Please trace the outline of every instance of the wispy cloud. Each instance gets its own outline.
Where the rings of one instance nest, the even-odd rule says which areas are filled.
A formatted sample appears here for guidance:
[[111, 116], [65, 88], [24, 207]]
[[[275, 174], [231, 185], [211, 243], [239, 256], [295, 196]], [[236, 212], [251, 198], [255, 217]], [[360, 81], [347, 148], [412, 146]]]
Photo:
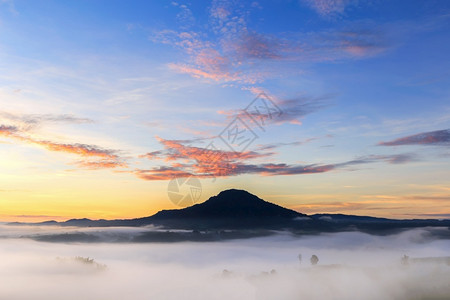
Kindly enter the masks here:
[[440, 130], [420, 133], [396, 139], [391, 141], [385, 142], [381, 142], [377, 145], [386, 146], [390, 146], [413, 145], [431, 145], [446, 146], [450, 145], [450, 129], [446, 129], [444, 130]]
[[53, 151], [70, 153], [75, 154], [86, 157], [97, 157], [111, 159], [118, 159], [118, 155], [114, 154], [117, 152], [114, 150], [104, 149], [100, 147], [93, 145], [82, 144], [78, 143], [70, 144], [57, 143], [49, 141], [45, 141], [37, 140], [30, 138], [21, 138], [32, 143], [43, 146], [49, 150]]
[[158, 158], [167, 161], [184, 160], [182, 159], [194, 160], [201, 164], [209, 164], [212, 157], [217, 158], [215, 157], [227, 158], [228, 160], [245, 159], [255, 159], [270, 156], [274, 153], [263, 153], [254, 151], [238, 152], [196, 147], [184, 144], [191, 141], [172, 140], [168, 140], [157, 137], [157, 140], [163, 145], [165, 149], [148, 153], [144, 156], [147, 158], [152, 159]]
[[347, 211], [355, 211], [369, 208], [371, 204], [355, 202], [336, 201], [332, 202], [321, 202], [307, 203], [295, 206], [294, 208], [305, 213], [327, 213]]
[[[359, 201], [349, 201], [343, 200], [349, 196], [343, 195], [340, 196], [343, 201], [330, 200], [339, 196], [333, 195], [321, 195], [314, 201], [294, 206], [295, 209], [305, 213], [327, 213], [340, 212], [342, 213], [354, 211], [365, 211], [386, 210], [391, 212], [395, 210], [403, 210], [413, 205], [419, 209], [417, 213], [411, 214], [406, 213], [400, 214], [404, 217], [413, 216], [426, 216], [423, 212], [428, 211], [430, 212], [429, 217], [436, 217], [445, 215], [445, 212], [435, 211], [432, 206], [441, 207], [450, 199], [450, 195], [446, 194], [430, 195], [411, 194], [401, 195], [382, 195], [375, 194], [373, 195], [361, 195]], [[317, 201], [317, 199], [331, 199], [328, 201]]]
[[329, 172], [334, 170], [345, 169], [361, 165], [379, 162], [385, 162], [393, 164], [407, 163], [415, 160], [415, 156], [411, 154], [381, 155], [372, 155], [338, 163], [326, 164], [303, 164], [271, 163], [248, 163], [250, 161], [274, 156], [275, 152], [263, 152], [266, 150], [272, 150], [277, 147], [284, 145], [299, 145], [306, 142], [295, 142], [291, 143], [263, 145], [259, 147], [257, 151], [238, 152], [190, 146], [176, 140], [168, 140], [157, 137], [158, 141], [164, 146], [163, 150], [154, 151], [141, 156], [151, 160], [161, 160], [169, 164], [169, 166], [163, 166], [145, 170], [137, 169], [132, 172], [140, 178], [147, 180], [169, 180], [176, 177], [195, 176], [202, 178], [235, 176], [246, 174], [255, 174], [264, 176], [312, 174]]
[[[162, 167], [144, 170], [135, 170], [134, 172], [139, 178], [149, 180], [168, 180], [179, 177], [194, 176], [201, 178], [224, 177], [248, 174], [254, 174], [264, 176], [291, 175], [312, 174], [323, 173], [338, 169], [342, 169], [350, 166], [373, 162], [372, 160], [354, 160], [342, 163], [334, 164], [320, 164], [298, 165], [293, 165], [282, 163], [250, 164], [240, 161], [235, 161], [228, 159], [202, 164], [198, 163], [188, 164], [174, 164], [170, 167]], [[184, 170], [193, 170], [187, 171]]]
[[418, 161], [418, 158], [416, 154], [412, 153], [403, 153], [401, 154], [381, 155], [371, 155], [366, 157], [366, 159], [371, 159], [388, 162], [388, 163], [393, 164], [403, 164], [411, 162]]
[[[439, 218], [439, 217], [443, 218], [450, 219], [450, 213], [429, 213], [425, 214], [421, 214], [419, 215], [423, 217], [434, 218]], [[416, 216], [417, 215], [411, 214], [412, 216]]]
[[181, 28], [187, 29], [188, 28], [192, 26], [195, 22], [195, 18], [190, 8], [185, 4], [181, 4], [177, 2], [174, 1], [170, 3], [172, 4], [172, 5], [179, 8], [179, 11], [176, 16], [177, 20], [180, 24]]
[[383, 52], [391, 46], [389, 43], [387, 33], [383, 27], [375, 29], [372, 24], [367, 24], [361, 23], [359, 24], [354, 24], [347, 28], [345, 27], [340, 29], [321, 32], [317, 34], [308, 42], [309, 46], [307, 49], [307, 55], [312, 60], [324, 61], [329, 60], [333, 61], [346, 59], [371, 57]]
[[68, 123], [77, 124], [90, 123], [94, 123], [93, 119], [86, 118], [82, 118], [69, 114], [16, 114], [3, 111], [0, 111], [0, 119], [5, 120], [16, 122], [29, 126], [38, 126], [44, 123]]
[[122, 168], [126, 168], [129, 166], [124, 162], [122, 161], [118, 158], [114, 159], [107, 159], [96, 161], [79, 161], [75, 163], [77, 166], [88, 169], [92, 170], [105, 169]]
[[[248, 83], [254, 84], [263, 81], [268, 78], [279, 76], [291, 66], [292, 62], [306, 63], [311, 62], [320, 62], [371, 57], [384, 51], [390, 47], [382, 31], [362, 28], [356, 28], [309, 33], [282, 34], [276, 37], [253, 32], [239, 33], [232, 37], [222, 38], [218, 44], [210, 41], [198, 41], [198, 34], [189, 33], [179, 34], [181, 39], [172, 43], [177, 46], [184, 45], [184, 50], [188, 55], [188, 62], [168, 64], [172, 69], [182, 73], [189, 74], [194, 77], [209, 79], [216, 81]], [[278, 64], [268, 63], [273, 61]]]
[[16, 126], [0, 125], [0, 135], [8, 137], [10, 136], [14, 136], [18, 131], [18, 128]]
[[[139, 169], [132, 172], [138, 177], [145, 180], [169, 180], [175, 178], [194, 176], [201, 178], [226, 177], [247, 174], [256, 174], [264, 176], [287, 175], [311, 174], [327, 172], [336, 168], [332, 165], [317, 165], [295, 166], [284, 164], [249, 164], [227, 161], [222, 162], [218, 162], [213, 165], [185, 165], [182, 167], [162, 167], [143, 170]], [[189, 168], [195, 170], [195, 172], [190, 172], [183, 170]]]
[[[372, 26], [361, 24], [344, 25], [338, 29], [310, 32], [280, 33], [276, 35], [264, 34], [250, 28], [248, 24], [249, 15], [254, 7], [241, 3], [226, 1], [213, 1], [209, 13], [209, 23], [200, 30], [163, 30], [155, 33], [150, 37], [152, 41], [176, 46], [187, 55], [186, 60], [182, 62], [174, 62], [169, 64], [170, 68], [178, 72], [185, 73], [197, 78], [209, 79], [214, 81], [253, 84], [263, 81], [268, 78], [279, 76], [286, 72], [286, 68], [292, 67], [292, 62], [318, 62], [369, 57], [384, 51], [388, 46], [383, 30], [374, 30]], [[309, 1], [308, 3], [325, 14], [343, 10], [350, 1]], [[298, 66], [294, 69], [298, 72]]]
[[115, 168], [120, 167], [127, 167], [127, 165], [117, 150], [103, 148], [96, 145], [81, 143], [60, 143], [46, 138], [36, 137], [37, 130], [46, 125], [54, 123], [82, 124], [95, 122], [91, 119], [78, 117], [71, 114], [27, 114], [13, 113], [4, 111], [0, 111], [0, 121], [7, 123], [0, 126], [0, 137], [12, 139], [17, 141], [42, 147], [50, 151], [67, 153], [76, 155], [84, 159], [73, 163], [79, 167], [90, 169]]
[[[301, 119], [305, 116], [325, 108], [327, 105], [328, 96], [318, 97], [313, 97], [301, 96], [296, 98], [286, 99], [279, 99], [275, 97], [271, 97], [280, 111], [280, 113], [275, 114], [272, 108], [259, 107], [257, 111], [251, 108], [247, 110], [240, 110], [218, 111], [218, 113], [227, 116], [228, 119], [232, 119], [238, 117], [243, 120], [247, 120], [249, 125], [253, 124], [255, 120], [263, 120], [264, 123], [270, 123], [278, 125], [286, 123], [301, 125]], [[260, 103], [259, 106], [263, 106]]]
[[318, 13], [319, 15], [324, 16], [328, 16], [333, 15], [340, 14], [344, 12], [347, 6], [358, 3], [358, 1], [356, 0], [301, 0], [307, 5]]
[[190, 177], [192, 174], [188, 172], [183, 171], [173, 167], [162, 167], [158, 168], [151, 169], [145, 170], [141, 170], [143, 169], [133, 171], [134, 174], [139, 178], [145, 180], [153, 181], [154, 180], [169, 180], [175, 178]]
[[[80, 143], [61, 143], [45, 140], [38, 139], [30, 136], [26, 131], [15, 126], [0, 125], [0, 136], [35, 145], [41, 146], [50, 151], [57, 152], [61, 152], [79, 155], [87, 160], [76, 163], [80, 166], [92, 169], [106, 168], [125, 167], [126, 165], [118, 154], [118, 150], [105, 149], [95, 145], [84, 144]], [[91, 158], [102, 159], [99, 161], [92, 161]]]
[[255, 32], [247, 32], [234, 41], [230, 41], [224, 44], [225, 50], [226, 52], [233, 53], [235, 57], [239, 60], [254, 59], [270, 60], [281, 59], [282, 57], [283, 46], [287, 46], [282, 41], [272, 36], [267, 35], [259, 34]]
[[317, 137], [312, 137], [314, 138], [309, 138], [305, 140], [292, 142], [284, 142], [268, 144], [264, 145], [260, 145], [257, 147], [257, 151], [270, 150], [278, 148], [284, 146], [298, 146], [306, 144], [318, 139]]

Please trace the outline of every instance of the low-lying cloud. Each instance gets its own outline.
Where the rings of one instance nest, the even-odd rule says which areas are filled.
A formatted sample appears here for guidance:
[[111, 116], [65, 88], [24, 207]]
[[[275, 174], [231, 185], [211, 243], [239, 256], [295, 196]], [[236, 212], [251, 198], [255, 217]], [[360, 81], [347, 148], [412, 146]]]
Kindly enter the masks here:
[[[84, 229], [68, 228], [38, 229], [1, 226], [0, 253], [2, 259], [0, 263], [0, 299], [181, 299], [370, 299], [446, 298], [450, 293], [448, 282], [450, 267], [443, 261], [414, 262], [413, 258], [447, 256], [450, 245], [449, 239], [430, 239], [428, 229], [419, 229], [388, 236], [376, 236], [355, 232], [314, 235], [297, 237], [284, 233], [269, 237], [221, 242], [195, 243], [188, 242], [180, 243], [45, 243], [17, 237], [22, 235], [76, 231], [105, 235], [135, 235], [154, 228], [119, 228], [106, 229], [92, 228]], [[318, 266], [311, 266], [309, 259], [313, 254], [319, 257]], [[404, 254], [410, 256], [410, 263], [404, 266], [400, 263]], [[92, 264], [87, 258], [94, 259]], [[299, 254], [303, 255], [300, 263]]]

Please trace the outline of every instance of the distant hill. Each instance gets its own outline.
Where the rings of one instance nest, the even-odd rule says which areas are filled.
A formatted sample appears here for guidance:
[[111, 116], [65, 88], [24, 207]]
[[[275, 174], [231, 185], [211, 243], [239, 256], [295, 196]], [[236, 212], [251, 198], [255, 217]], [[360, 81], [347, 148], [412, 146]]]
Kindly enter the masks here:
[[216, 196], [213, 196], [203, 203], [194, 205], [183, 209], [165, 210], [159, 212], [150, 218], [151, 224], [164, 225], [171, 227], [184, 228], [188, 225], [192, 228], [200, 229], [213, 228], [280, 228], [289, 224], [296, 218], [308, 218], [308, 216], [263, 200], [256, 196], [244, 190], [231, 189], [223, 191]]
[[253, 218], [281, 218], [292, 219], [298, 217], [307, 217], [307, 215], [297, 212], [263, 200], [256, 196], [244, 190], [231, 189], [220, 192], [217, 196], [213, 196], [203, 203], [194, 205], [183, 209], [168, 210], [164, 210], [157, 213], [152, 218], [156, 219], [175, 218], [189, 219], [208, 218], [227, 218], [244, 219]]
[[[221, 192], [217, 195], [210, 198], [205, 202], [181, 209], [163, 210], [152, 216], [134, 219], [108, 220], [73, 219], [63, 222], [48, 221], [40, 223], [28, 223], [28, 225], [48, 225], [91, 227], [128, 226], [142, 226], [151, 225], [162, 226], [168, 229], [178, 229], [201, 230], [205, 231], [226, 229], [247, 230], [279, 230], [286, 229], [296, 234], [311, 234], [321, 232], [331, 232], [357, 230], [380, 234], [384, 234], [409, 228], [430, 226], [435, 227], [450, 227], [450, 220], [436, 220], [432, 219], [424, 220], [396, 220], [381, 218], [335, 214], [318, 214], [309, 216], [266, 201], [244, 190], [230, 189]], [[16, 225], [25, 223], [10, 223]]]

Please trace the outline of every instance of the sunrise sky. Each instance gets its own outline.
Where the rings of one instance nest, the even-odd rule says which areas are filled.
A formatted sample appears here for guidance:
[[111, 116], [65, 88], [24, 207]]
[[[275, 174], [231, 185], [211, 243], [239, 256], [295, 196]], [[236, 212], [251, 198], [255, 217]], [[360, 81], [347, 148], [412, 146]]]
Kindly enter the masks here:
[[[304, 213], [328, 212], [401, 218], [450, 218], [450, 103], [449, 99], [450, 1], [342, 0], [210, 1], [38, 1], [2, 0], [0, 4], [0, 221], [38, 221], [87, 217], [112, 219], [148, 216], [162, 209], [177, 208], [167, 197], [168, 181], [174, 177], [194, 175], [200, 179], [203, 188], [200, 202], [228, 187], [245, 189], [264, 199]], [[227, 140], [229, 132], [237, 124], [246, 130], [249, 140], [243, 144]], [[262, 102], [272, 107], [255, 118], [256, 112], [243, 111], [247, 106], [263, 108]], [[258, 105], [250, 105], [258, 94], [264, 100]]]

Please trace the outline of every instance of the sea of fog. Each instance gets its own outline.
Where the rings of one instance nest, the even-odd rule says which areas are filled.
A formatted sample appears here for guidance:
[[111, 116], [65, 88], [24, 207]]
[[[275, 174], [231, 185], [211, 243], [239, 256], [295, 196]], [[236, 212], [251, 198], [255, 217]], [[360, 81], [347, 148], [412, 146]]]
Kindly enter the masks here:
[[[217, 242], [139, 243], [50, 243], [34, 241], [28, 237], [38, 234], [49, 234], [61, 232], [89, 232], [108, 237], [119, 235], [134, 235], [157, 228], [89, 228], [85, 229], [61, 227], [8, 226], [3, 224], [0, 228], [0, 300], [6, 299], [167, 299], [450, 299], [450, 266], [444, 263], [434, 262], [401, 264], [402, 255], [407, 255], [412, 258], [425, 257], [444, 257], [450, 255], [450, 239], [431, 239], [426, 228], [407, 231], [393, 235], [378, 236], [357, 232], [347, 232], [296, 237], [284, 232], [267, 237]], [[310, 258], [314, 254], [320, 259], [316, 266], [311, 266]], [[302, 254], [302, 261], [297, 257]]]

